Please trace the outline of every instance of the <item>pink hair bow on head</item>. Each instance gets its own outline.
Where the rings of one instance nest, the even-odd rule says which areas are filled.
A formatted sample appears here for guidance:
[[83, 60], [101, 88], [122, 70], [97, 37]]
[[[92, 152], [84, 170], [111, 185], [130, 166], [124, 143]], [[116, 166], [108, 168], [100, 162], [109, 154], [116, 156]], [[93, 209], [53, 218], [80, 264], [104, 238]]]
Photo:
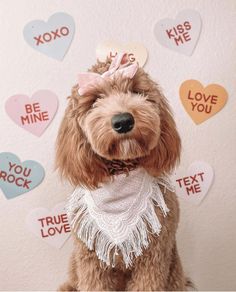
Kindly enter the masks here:
[[123, 53], [121, 54], [117, 54], [113, 60], [108, 70], [101, 75], [100, 74], [91, 72], [81, 73], [78, 76], [79, 94], [82, 95], [86, 94], [93, 85], [98, 83], [103, 82], [104, 79], [109, 78], [113, 78], [115, 75], [120, 74], [131, 79], [133, 78], [136, 73], [138, 69], [138, 63], [131, 64], [129, 60], [128, 59], [127, 53]]

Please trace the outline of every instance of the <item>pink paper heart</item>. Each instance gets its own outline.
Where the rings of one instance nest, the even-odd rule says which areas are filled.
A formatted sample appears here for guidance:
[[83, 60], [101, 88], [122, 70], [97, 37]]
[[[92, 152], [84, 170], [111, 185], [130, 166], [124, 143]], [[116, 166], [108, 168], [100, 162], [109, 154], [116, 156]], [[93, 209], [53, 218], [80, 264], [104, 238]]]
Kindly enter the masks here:
[[52, 121], [54, 117], [58, 107], [58, 99], [55, 93], [48, 90], [39, 90], [30, 98], [26, 95], [19, 94], [12, 96], [6, 101], [5, 108], [8, 115], [15, 123], [24, 129], [39, 137], [46, 129]]
[[66, 204], [63, 202], [58, 204], [51, 210], [44, 208], [38, 208], [31, 210], [26, 219], [26, 225], [30, 231], [43, 241], [50, 245], [60, 249], [64, 244], [69, 237], [71, 233], [70, 226], [68, 220], [67, 215], [64, 209]]
[[214, 175], [213, 169], [208, 163], [201, 161], [196, 161], [190, 165], [186, 173], [179, 173], [175, 175], [175, 181], [176, 193], [179, 197], [196, 205], [201, 203], [201, 202], [207, 194], [210, 187], [213, 181]]

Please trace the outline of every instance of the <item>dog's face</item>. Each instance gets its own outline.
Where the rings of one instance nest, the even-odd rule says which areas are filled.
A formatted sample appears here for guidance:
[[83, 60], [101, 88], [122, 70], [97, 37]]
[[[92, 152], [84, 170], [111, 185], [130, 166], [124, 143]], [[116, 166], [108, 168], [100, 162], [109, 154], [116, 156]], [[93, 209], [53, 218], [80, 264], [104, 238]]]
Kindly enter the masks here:
[[114, 80], [111, 84], [107, 84], [108, 90], [96, 96], [90, 108], [83, 116], [79, 117], [79, 123], [94, 152], [108, 160], [123, 160], [139, 158], [150, 154], [150, 151], [157, 145], [160, 134], [160, 119], [158, 106], [155, 106], [153, 101], [150, 101], [148, 96], [140, 93], [124, 92], [112, 88], [113, 83], [115, 84]]
[[[159, 175], [170, 171], [175, 165], [179, 158], [180, 150], [180, 140], [172, 117], [165, 99], [161, 94], [157, 86], [142, 69], [139, 69], [133, 79], [126, 78], [119, 76], [94, 85], [83, 97], [78, 94], [78, 86], [74, 87], [70, 98], [70, 102], [60, 129], [57, 145], [57, 165], [60, 169], [63, 175], [76, 185], [84, 185], [88, 187], [96, 187], [99, 183], [104, 181], [108, 174], [103, 158], [107, 160], [124, 160], [140, 159], [140, 165], [153, 175]], [[101, 73], [107, 70], [109, 63], [100, 63], [92, 69], [96, 72]]]

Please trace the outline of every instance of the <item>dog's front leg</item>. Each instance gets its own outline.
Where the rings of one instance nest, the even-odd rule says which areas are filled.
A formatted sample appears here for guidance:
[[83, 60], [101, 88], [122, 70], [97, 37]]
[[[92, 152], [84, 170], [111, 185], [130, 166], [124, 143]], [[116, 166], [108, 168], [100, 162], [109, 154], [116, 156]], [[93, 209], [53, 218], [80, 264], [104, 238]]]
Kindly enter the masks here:
[[162, 270], [162, 267], [160, 267], [154, 264], [152, 259], [150, 258], [145, 258], [141, 256], [140, 260], [135, 266], [132, 271], [132, 275], [130, 280], [127, 284], [126, 289], [126, 291], [164, 291], [166, 286], [166, 283], [165, 274]]
[[74, 250], [70, 264], [69, 271], [69, 281], [62, 287], [61, 292], [66, 289], [72, 291], [108, 291], [117, 290], [116, 275], [112, 272], [110, 268], [102, 264], [94, 251], [89, 251], [87, 247], [80, 240], [76, 239], [75, 242], [75, 246]]
[[169, 291], [186, 291], [187, 289], [186, 285], [186, 281], [183, 270], [182, 266], [177, 249], [176, 244], [177, 243], [175, 243], [173, 248], [171, 262], [168, 280], [168, 284], [167, 289]]
[[158, 238], [153, 241], [148, 248], [144, 251], [143, 255], [140, 256], [134, 261], [130, 280], [127, 284], [126, 291], [165, 291], [166, 289], [169, 273], [169, 269], [171, 261], [171, 247], [166, 240]]

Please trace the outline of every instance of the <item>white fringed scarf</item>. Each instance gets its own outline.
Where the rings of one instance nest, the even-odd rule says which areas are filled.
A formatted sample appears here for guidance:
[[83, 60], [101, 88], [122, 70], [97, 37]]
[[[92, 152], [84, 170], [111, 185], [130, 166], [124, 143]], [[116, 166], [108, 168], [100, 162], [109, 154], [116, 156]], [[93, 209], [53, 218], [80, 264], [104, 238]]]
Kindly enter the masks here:
[[158, 235], [162, 228], [154, 208], [158, 206], [166, 217], [168, 210], [161, 191], [159, 185], [163, 186], [171, 191], [174, 191], [168, 180], [162, 178], [158, 179], [150, 176], [143, 168], [139, 168], [129, 172], [129, 175], [123, 174], [116, 175], [112, 182], [104, 184], [99, 188], [93, 191], [80, 187], [75, 189], [69, 200], [67, 207], [67, 213], [73, 229], [90, 250], [95, 250], [97, 257], [108, 265], [115, 266], [115, 258], [118, 253], [122, 255], [126, 267], [131, 267], [133, 258], [142, 254], [143, 249], [147, 248], [149, 244], [149, 232]]

